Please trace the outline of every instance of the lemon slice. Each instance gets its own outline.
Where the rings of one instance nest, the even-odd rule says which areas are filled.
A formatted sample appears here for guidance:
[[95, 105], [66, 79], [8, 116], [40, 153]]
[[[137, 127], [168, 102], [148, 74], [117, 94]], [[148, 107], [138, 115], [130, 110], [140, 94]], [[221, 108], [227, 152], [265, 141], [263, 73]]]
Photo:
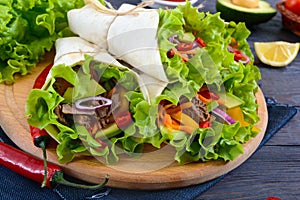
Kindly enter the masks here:
[[254, 47], [256, 54], [260, 61], [271, 66], [278, 67], [282, 67], [287, 65], [291, 63], [296, 57], [298, 53], [299, 49], [299, 43], [292, 43], [280, 41], [277, 41], [273, 42], [254, 42]]

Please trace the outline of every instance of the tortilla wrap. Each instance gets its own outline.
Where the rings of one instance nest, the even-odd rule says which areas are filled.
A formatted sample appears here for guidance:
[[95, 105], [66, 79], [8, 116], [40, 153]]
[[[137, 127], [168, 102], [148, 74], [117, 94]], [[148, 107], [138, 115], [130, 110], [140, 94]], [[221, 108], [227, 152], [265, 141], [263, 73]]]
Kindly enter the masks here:
[[92, 5], [89, 4], [79, 9], [75, 9], [71, 10], [67, 13], [69, 26], [70, 30], [82, 38], [87, 40], [97, 45], [101, 48], [103, 49], [107, 49], [107, 33], [110, 26], [115, 18], [115, 16], [106, 13], [102, 13], [95, 9]]
[[[54, 67], [60, 64], [64, 64], [71, 67], [77, 64], [79, 64], [85, 60], [85, 55], [89, 55], [93, 56], [95, 60], [112, 65], [117, 66], [120, 68], [124, 68], [132, 71], [132, 70], [128, 68], [120, 63], [113, 57], [108, 53], [100, 49], [95, 45], [79, 37], [68, 37], [66, 38], [61, 38], [56, 41], [56, 54], [54, 60]], [[146, 85], [141, 77], [137, 73], [133, 71], [136, 74], [137, 79], [141, 90], [144, 96], [144, 98], [150, 102], [150, 97]], [[48, 75], [47, 80], [51, 80], [51, 70]], [[48, 81], [44, 84], [46, 85]]]
[[[79, 9], [75, 9], [68, 12], [68, 18], [70, 29], [76, 34], [99, 47], [99, 49], [107, 49], [108, 52], [117, 59], [124, 61], [134, 68], [138, 69], [136, 72], [140, 74], [144, 81], [143, 81], [148, 90], [150, 98], [154, 98], [161, 94], [162, 90], [167, 86], [168, 81], [162, 64], [158, 47], [157, 37], [157, 32], [159, 20], [159, 15], [157, 10], [153, 10], [140, 8], [134, 9], [136, 6], [128, 4], [122, 4], [118, 10], [110, 13], [102, 11], [91, 4], [88, 4], [84, 7]], [[115, 13], [121, 13], [118, 15]]]
[[56, 54], [54, 60], [54, 66], [61, 64], [64, 64], [68, 66], [72, 66], [76, 63], [78, 63], [84, 60], [84, 55], [89, 55], [93, 56], [103, 62], [124, 67], [115, 59], [109, 54], [105, 51], [101, 49], [96, 45], [85, 40], [79, 37], [68, 37], [66, 38], [62, 38], [57, 40], [55, 45], [56, 47]]
[[[123, 60], [128, 63], [135, 68], [153, 77], [162, 81], [168, 82], [161, 60], [159, 51], [158, 46], [157, 37], [157, 31], [159, 20], [159, 13], [155, 10], [148, 10], [140, 8], [135, 11], [139, 11], [136, 16], [135, 14], [122, 16], [117, 17], [111, 25], [108, 32], [108, 51], [112, 54], [119, 59]], [[131, 10], [134, 6], [127, 4], [123, 4], [118, 11], [123, 12]]]

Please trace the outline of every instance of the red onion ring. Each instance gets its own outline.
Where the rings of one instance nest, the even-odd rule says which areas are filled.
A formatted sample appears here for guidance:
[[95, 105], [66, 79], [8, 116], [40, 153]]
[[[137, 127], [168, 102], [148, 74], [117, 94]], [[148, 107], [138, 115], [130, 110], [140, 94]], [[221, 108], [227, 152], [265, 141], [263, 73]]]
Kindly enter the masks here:
[[[80, 99], [76, 101], [75, 102], [75, 108], [82, 111], [91, 111], [99, 109], [105, 107], [110, 106], [112, 104], [112, 100], [101, 96], [90, 96], [92, 97], [88, 97]], [[91, 107], [82, 105], [82, 103], [88, 102], [89, 101], [104, 101], [105, 103], [103, 104]]]
[[224, 120], [229, 124], [234, 124], [235, 122], [236, 121], [225, 112], [219, 108], [216, 108], [211, 111], [216, 115], [220, 117]]

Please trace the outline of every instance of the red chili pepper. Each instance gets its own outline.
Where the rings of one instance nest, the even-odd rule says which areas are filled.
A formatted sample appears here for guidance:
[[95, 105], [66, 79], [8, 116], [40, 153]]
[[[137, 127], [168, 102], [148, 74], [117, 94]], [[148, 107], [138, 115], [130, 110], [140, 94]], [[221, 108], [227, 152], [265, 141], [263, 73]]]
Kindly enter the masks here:
[[[3, 142], [0, 142], [0, 164], [21, 175], [37, 182], [42, 182], [44, 178], [44, 171], [43, 160], [37, 158], [30, 155]], [[50, 188], [60, 184], [69, 186], [74, 187], [88, 189], [98, 189], [104, 186], [108, 181], [109, 177], [110, 176], [106, 175], [105, 180], [101, 183], [97, 185], [84, 185], [70, 182], [64, 179], [63, 174], [64, 176], [62, 169], [58, 166], [48, 162], [46, 186]]]
[[50, 142], [50, 138], [48, 134], [45, 130], [41, 130], [35, 127], [30, 126], [30, 131], [33, 141], [33, 142], [35, 146], [41, 148], [43, 152], [44, 171], [45, 177], [44, 175], [44, 179], [42, 183], [42, 187], [46, 186], [47, 172], [47, 159], [46, 148], [49, 144]]
[[186, 51], [194, 49], [193, 48], [193, 43], [191, 42], [181, 42], [183, 43], [179, 43], [176, 47], [177, 50], [180, 51]]
[[[35, 146], [41, 148], [43, 151], [44, 171], [44, 179], [42, 183], [42, 187], [44, 187], [46, 185], [47, 173], [47, 161], [46, 148], [49, 144], [50, 142], [50, 138], [48, 134], [45, 130], [41, 130], [35, 127], [30, 126], [30, 132]], [[53, 64], [49, 64], [39, 75], [36, 79], [33, 86], [34, 89], [41, 89], [44, 84], [51, 68], [52, 68]]]
[[35, 127], [30, 126], [30, 132], [33, 139], [33, 141], [34, 145], [41, 148], [41, 146], [45, 145], [46, 146], [50, 143], [50, 139], [48, 133], [44, 130], [45, 129], [41, 130]]
[[211, 127], [211, 125], [210, 121], [202, 121], [204, 122], [200, 122], [199, 125], [200, 128], [206, 128]]
[[53, 63], [52, 63], [48, 65], [39, 75], [36, 79], [34, 83], [33, 88], [37, 88], [38, 89], [42, 88], [42, 87], [44, 84], [48, 74], [49, 74], [49, 72], [53, 65]]
[[115, 119], [115, 121], [117, 125], [120, 129], [123, 129], [129, 126], [133, 121], [131, 113], [127, 110], [125, 111], [124, 111], [120, 113], [118, 113]]
[[206, 47], [206, 43], [199, 37], [197, 37], [197, 39], [196, 37], [194, 41], [201, 47]]

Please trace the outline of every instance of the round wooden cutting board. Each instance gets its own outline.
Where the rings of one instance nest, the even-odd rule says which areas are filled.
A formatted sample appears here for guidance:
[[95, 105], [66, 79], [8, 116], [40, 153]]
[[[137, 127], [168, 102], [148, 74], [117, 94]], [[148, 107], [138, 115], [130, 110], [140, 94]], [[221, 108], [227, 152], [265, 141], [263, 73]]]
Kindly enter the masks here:
[[[93, 157], [85, 157], [77, 158], [72, 162], [62, 165], [57, 162], [55, 147], [48, 148], [47, 152], [48, 160], [61, 166], [66, 174], [79, 179], [92, 183], [100, 183], [106, 174], [111, 175], [107, 186], [132, 189], [144, 189], [151, 190], [158, 189], [177, 188], [202, 183], [220, 176], [234, 169], [248, 159], [257, 148], [263, 137], [267, 126], [268, 118], [267, 109], [263, 93], [260, 89], [257, 94], [257, 101], [259, 105], [258, 114], [261, 119], [257, 126], [261, 131], [255, 138], [243, 145], [244, 153], [232, 162], [212, 161], [203, 163], [201, 162], [184, 165], [179, 165], [173, 161], [173, 149], [167, 146], [161, 150], [148, 153], [140, 158], [126, 158], [116, 165], [110, 166], [102, 164], [99, 160]], [[25, 115], [25, 110], [24, 106], [35, 79], [45, 66], [52, 62], [53, 54], [46, 54], [45, 59], [35, 68], [32, 74], [22, 77], [16, 77], [16, 82], [12, 85], [8, 85], [0, 84], [0, 122], [3, 129], [13, 142], [23, 150], [42, 159], [42, 151], [33, 145]]]

